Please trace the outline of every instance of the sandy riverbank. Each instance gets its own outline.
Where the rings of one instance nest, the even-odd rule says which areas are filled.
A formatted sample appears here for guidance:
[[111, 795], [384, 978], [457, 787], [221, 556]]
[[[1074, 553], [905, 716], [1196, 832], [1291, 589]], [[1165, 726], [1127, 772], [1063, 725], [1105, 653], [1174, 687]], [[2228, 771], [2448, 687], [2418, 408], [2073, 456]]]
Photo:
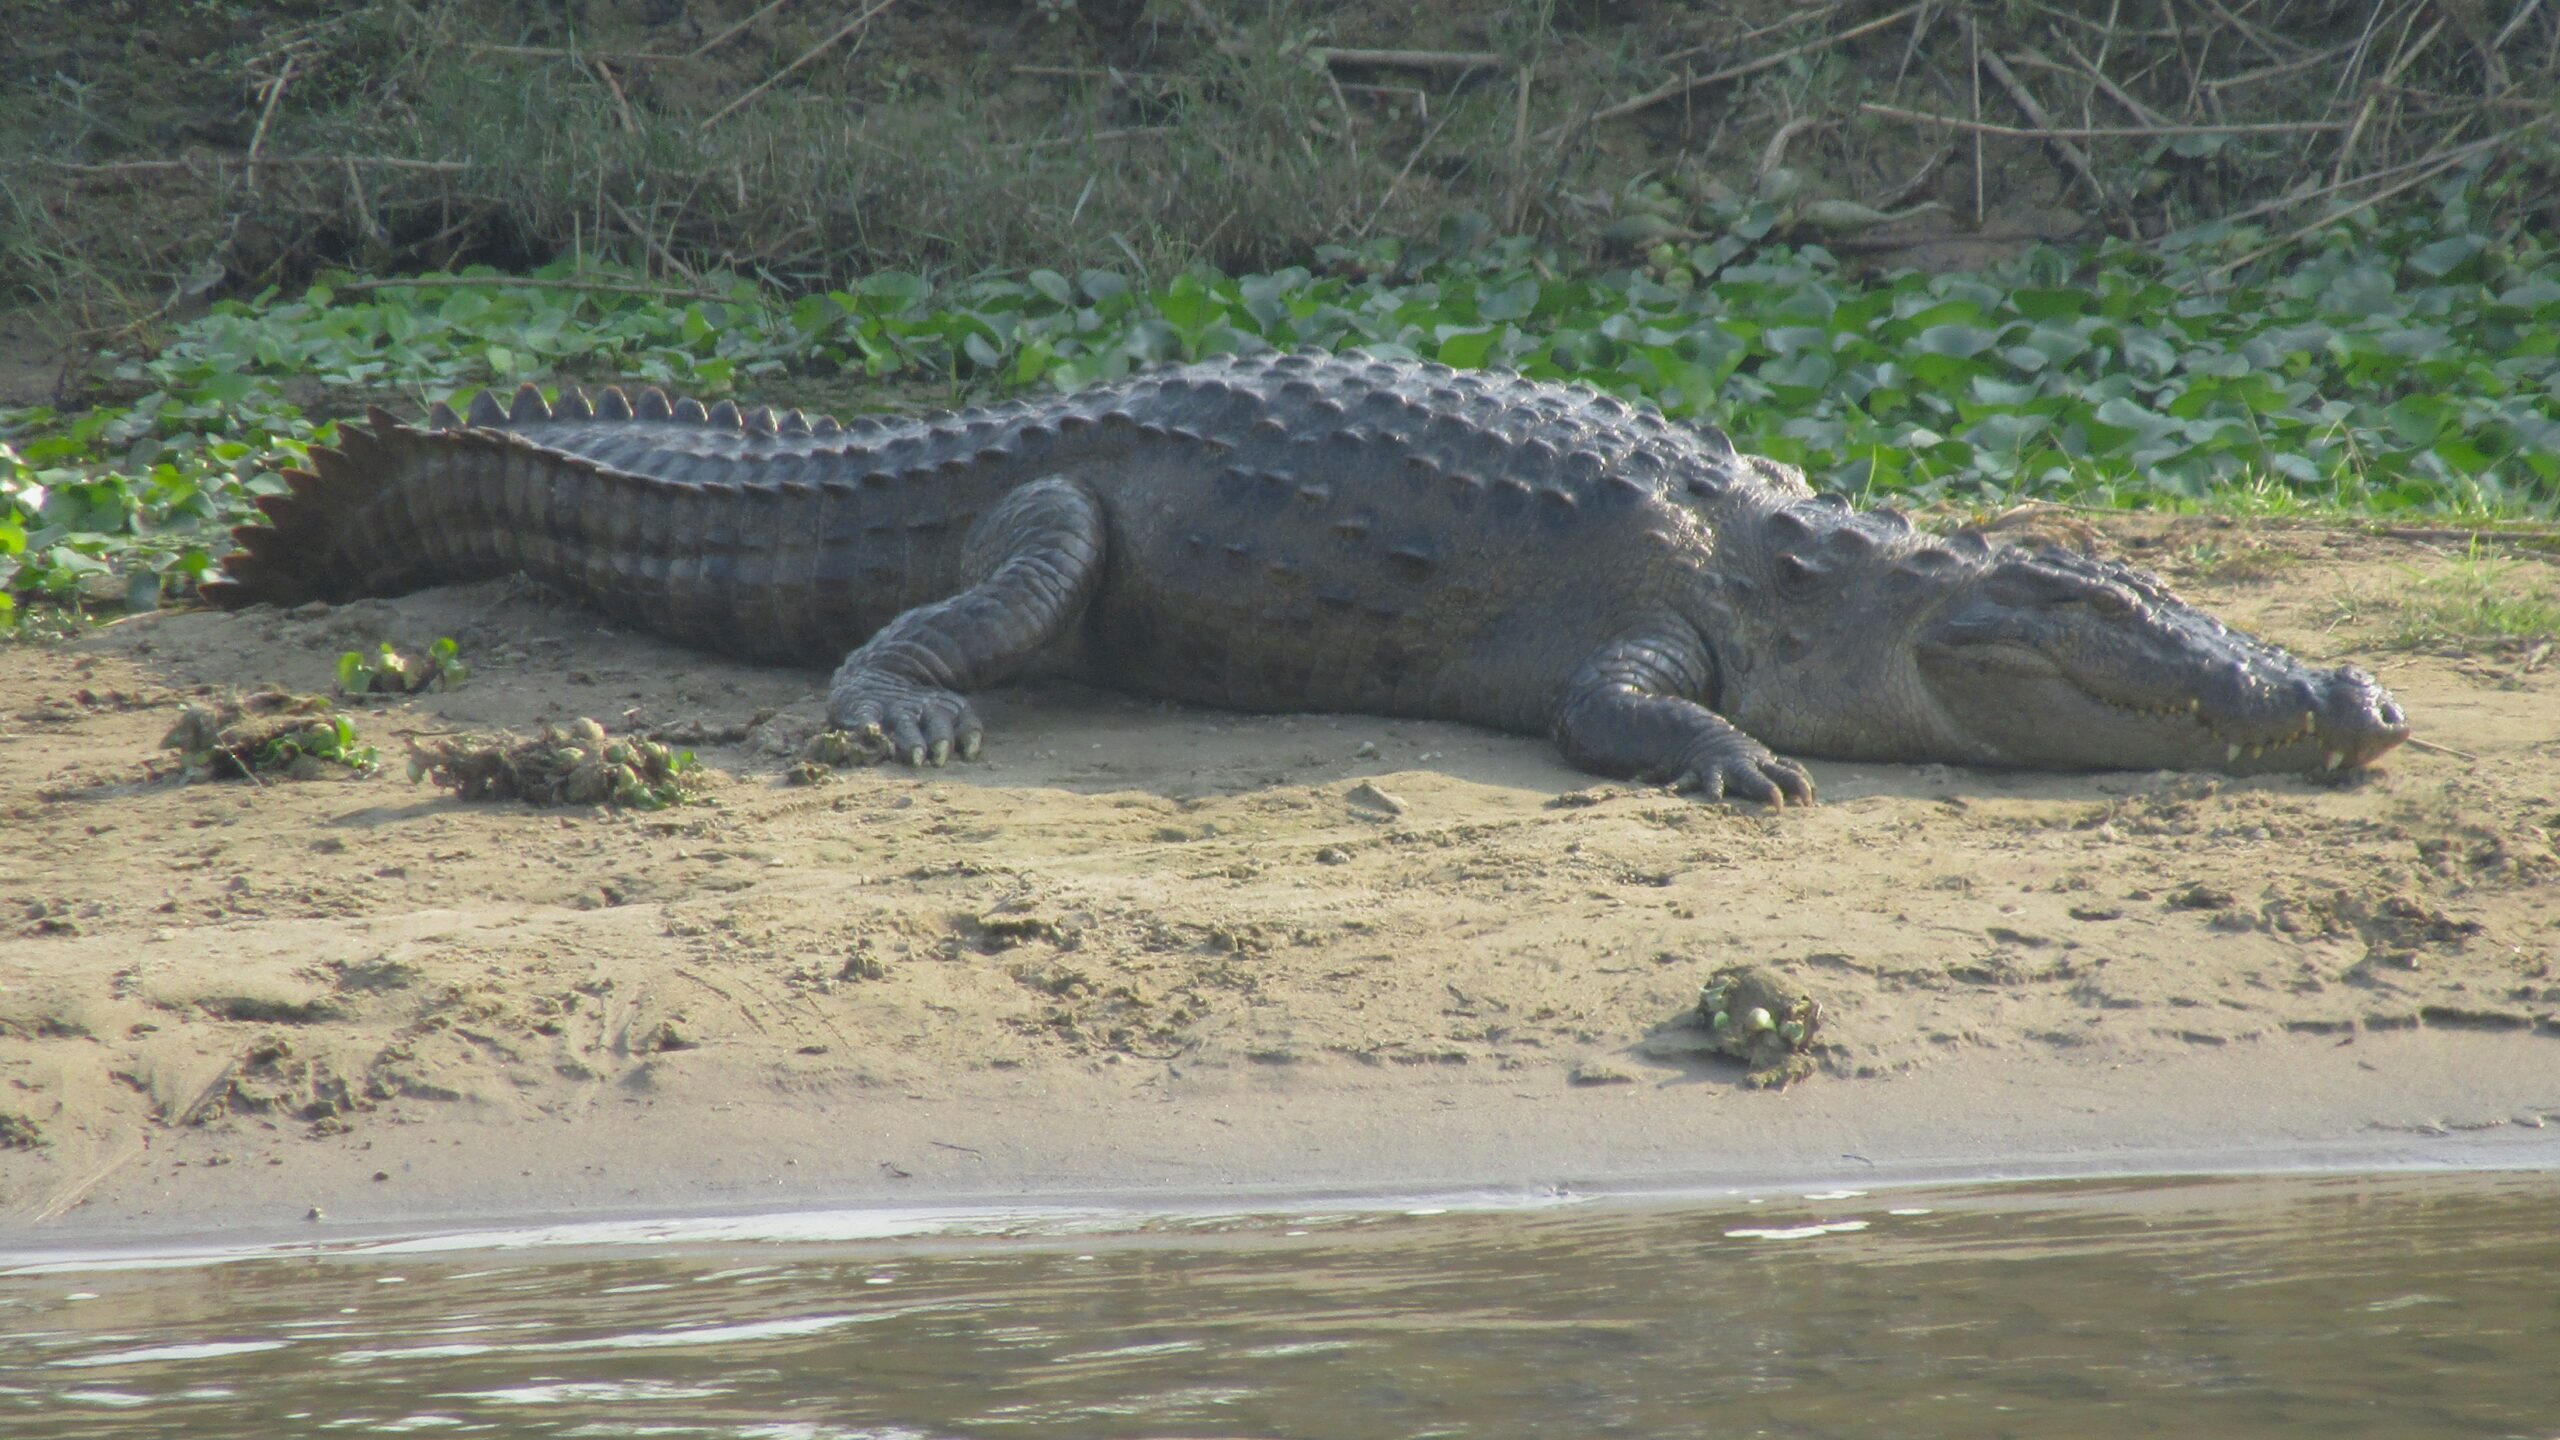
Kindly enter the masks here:
[[[1910, 1177], [2312, 1161], [2550, 1163], [2560, 1144], [2560, 707], [2548, 647], [2383, 653], [2410, 587], [2464, 562], [2458, 540], [2124, 524], [2116, 539], [2202, 601], [2305, 652], [2379, 670], [2443, 751], [2404, 751], [2355, 788], [2168, 775], [2032, 776], [1816, 763], [1825, 804], [1779, 817], [1588, 782], [1537, 741], [1364, 717], [1222, 716], [1055, 685], [991, 696], [988, 761], [934, 775], [859, 771], [813, 789], [782, 786], [783, 754], [817, 719], [813, 676], [729, 666], [623, 633], [529, 587], [479, 585], [316, 613], [151, 616], [64, 647], [0, 649], [0, 1111], [0, 1225], [14, 1238], [296, 1224], [311, 1207], [353, 1224], [553, 1211], [1109, 1192], [1741, 1180], [1870, 1172]], [[389, 773], [347, 782], [178, 785], [153, 747], [197, 687], [324, 689], [342, 649], [456, 637], [472, 681], [359, 715]], [[613, 725], [697, 727], [715, 803], [648, 815], [465, 804], [398, 778], [403, 737], [585, 716]], [[1774, 1094], [1696, 1052], [1683, 1017], [1708, 972], [1739, 958], [1780, 968], [1830, 1012], [1820, 1074]], [[2508, 583], [2560, 585], [2560, 568], [2521, 554]]]

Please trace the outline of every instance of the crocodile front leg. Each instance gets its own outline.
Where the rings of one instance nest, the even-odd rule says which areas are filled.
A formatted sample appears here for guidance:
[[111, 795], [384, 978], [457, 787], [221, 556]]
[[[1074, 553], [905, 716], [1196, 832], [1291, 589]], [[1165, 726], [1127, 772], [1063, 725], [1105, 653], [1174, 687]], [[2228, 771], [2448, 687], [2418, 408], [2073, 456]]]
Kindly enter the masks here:
[[1780, 757], [1693, 698], [1712, 689], [1714, 665], [1703, 644], [1684, 623], [1665, 619], [1659, 625], [1611, 644], [1586, 662], [1566, 689], [1553, 724], [1554, 735], [1568, 762], [1595, 773], [1670, 784], [1676, 790], [1699, 791], [1712, 799], [1741, 798], [1777, 806], [1814, 801], [1815, 784], [1800, 763]]
[[1066, 478], [1052, 476], [1013, 490], [974, 526], [963, 547], [967, 587], [949, 598], [903, 612], [849, 655], [830, 682], [829, 721], [878, 754], [895, 754], [911, 765], [943, 764], [953, 752], [973, 759], [980, 747], [983, 727], [965, 693], [999, 682], [1056, 639], [1083, 613], [1101, 573], [1106, 533], [1102, 511], [1091, 493]]

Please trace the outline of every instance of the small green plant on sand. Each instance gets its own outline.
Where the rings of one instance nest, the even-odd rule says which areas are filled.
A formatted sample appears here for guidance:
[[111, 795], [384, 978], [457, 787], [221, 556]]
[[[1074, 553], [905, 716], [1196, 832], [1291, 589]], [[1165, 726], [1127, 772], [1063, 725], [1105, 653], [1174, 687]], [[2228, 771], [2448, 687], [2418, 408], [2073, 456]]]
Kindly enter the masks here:
[[423, 658], [402, 654], [390, 641], [381, 642], [373, 655], [356, 649], [342, 653], [336, 665], [335, 681], [338, 691], [349, 696], [415, 694], [431, 688], [456, 689], [468, 679], [468, 666], [459, 659], [457, 643], [448, 636], [432, 642]]

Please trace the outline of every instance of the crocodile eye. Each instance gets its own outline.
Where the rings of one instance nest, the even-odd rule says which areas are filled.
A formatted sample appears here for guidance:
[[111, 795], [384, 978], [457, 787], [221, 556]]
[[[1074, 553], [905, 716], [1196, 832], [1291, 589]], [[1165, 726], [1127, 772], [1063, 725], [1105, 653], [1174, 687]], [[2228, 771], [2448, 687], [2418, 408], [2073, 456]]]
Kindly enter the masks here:
[[2085, 593], [2077, 598], [2096, 614], [2111, 619], [2126, 618], [2136, 613], [2138, 608], [2135, 598], [2124, 590], [2112, 585], [2091, 586]]

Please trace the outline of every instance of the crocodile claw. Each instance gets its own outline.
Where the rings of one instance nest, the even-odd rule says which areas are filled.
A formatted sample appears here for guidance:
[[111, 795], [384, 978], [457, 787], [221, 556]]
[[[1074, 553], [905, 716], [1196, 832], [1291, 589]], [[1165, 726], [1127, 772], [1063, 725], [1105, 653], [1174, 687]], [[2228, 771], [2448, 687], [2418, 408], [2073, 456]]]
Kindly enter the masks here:
[[1809, 805], [1815, 801], [1815, 785], [1810, 775], [1799, 762], [1764, 753], [1759, 756], [1720, 757], [1694, 765], [1672, 781], [1670, 788], [1677, 793], [1694, 793], [1713, 801], [1736, 800], [1757, 802], [1781, 810], [1788, 804]]
[[911, 767], [944, 766], [956, 752], [965, 760], [977, 756], [983, 729], [969, 701], [956, 692], [867, 669], [840, 676], [830, 695], [830, 723], [851, 735], [868, 760], [896, 758]]

